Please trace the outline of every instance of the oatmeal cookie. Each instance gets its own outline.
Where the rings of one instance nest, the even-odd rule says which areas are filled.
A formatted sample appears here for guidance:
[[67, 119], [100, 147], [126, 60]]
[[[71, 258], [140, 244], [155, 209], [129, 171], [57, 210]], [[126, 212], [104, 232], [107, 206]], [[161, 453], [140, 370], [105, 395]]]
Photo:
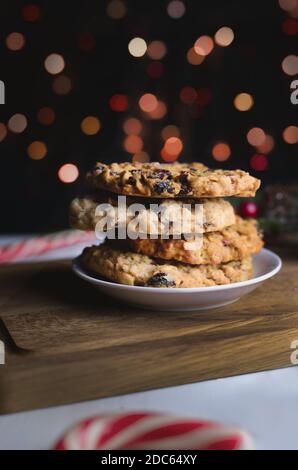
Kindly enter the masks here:
[[250, 257], [246, 258], [242, 260], [219, 265], [208, 265], [194, 266], [181, 263], [157, 261], [145, 255], [135, 253], [128, 251], [124, 251], [111, 247], [107, 244], [86, 248], [81, 256], [81, 261], [85, 268], [110, 280], [122, 284], [153, 287], [173, 288], [171, 287], [185, 288], [200, 287], [220, 285], [243, 281], [252, 277], [252, 262]]
[[252, 254], [259, 252], [263, 245], [262, 238], [258, 231], [256, 220], [245, 220], [238, 216], [236, 224], [217, 232], [206, 233], [198, 236], [195, 240], [169, 239], [138, 239], [130, 241], [133, 251], [152, 257], [160, 258], [168, 260], [175, 260], [195, 265], [206, 264], [220, 264], [243, 259]]
[[242, 170], [233, 170], [209, 169], [200, 163], [180, 164], [161, 164], [157, 162], [149, 163], [140, 163], [136, 162], [135, 164], [129, 163], [115, 163], [108, 165], [101, 163], [97, 163], [94, 169], [87, 176], [87, 183], [90, 188], [95, 189], [103, 189], [120, 194], [137, 196], [162, 198], [189, 197], [195, 198], [206, 197], [243, 196], [243, 197], [254, 196], [256, 191], [260, 185], [260, 181]]

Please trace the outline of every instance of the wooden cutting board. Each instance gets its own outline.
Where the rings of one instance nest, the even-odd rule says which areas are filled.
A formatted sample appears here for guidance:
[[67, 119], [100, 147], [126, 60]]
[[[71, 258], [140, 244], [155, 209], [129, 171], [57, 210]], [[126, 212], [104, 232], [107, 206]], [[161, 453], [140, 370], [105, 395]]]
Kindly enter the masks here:
[[6, 364], [0, 366], [0, 412], [3, 413], [67, 403], [126, 393], [275, 368], [290, 366], [291, 344], [298, 336], [298, 260], [287, 260], [279, 275], [239, 301], [226, 307], [203, 312], [169, 313], [135, 309], [106, 297], [79, 279], [72, 273], [68, 262], [55, 262], [1, 267], [0, 272], [0, 337], [5, 344]]

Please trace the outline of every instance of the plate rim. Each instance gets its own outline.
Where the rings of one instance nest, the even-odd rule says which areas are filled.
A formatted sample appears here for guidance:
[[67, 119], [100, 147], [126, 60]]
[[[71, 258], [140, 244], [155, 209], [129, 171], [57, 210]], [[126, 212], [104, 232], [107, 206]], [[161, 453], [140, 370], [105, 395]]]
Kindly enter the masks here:
[[264, 281], [272, 277], [279, 272], [282, 266], [282, 261], [278, 254], [266, 248], [264, 248], [257, 254], [253, 256], [256, 257], [261, 254], [264, 253], [275, 261], [276, 265], [275, 267], [263, 275], [254, 277], [248, 280], [221, 285], [202, 287], [192, 287], [186, 288], [172, 287], [168, 289], [156, 287], [139, 286], [135, 286], [108, 281], [103, 280], [88, 274], [82, 266], [80, 260], [80, 256], [76, 258], [72, 261], [72, 269], [75, 274], [81, 278], [94, 284], [98, 283], [98, 285], [105, 286], [113, 289], [118, 288], [129, 290], [151, 292], [156, 292], [157, 291], [163, 295], [174, 293], [195, 293], [212, 292], [231, 289], [238, 287], [247, 287]]

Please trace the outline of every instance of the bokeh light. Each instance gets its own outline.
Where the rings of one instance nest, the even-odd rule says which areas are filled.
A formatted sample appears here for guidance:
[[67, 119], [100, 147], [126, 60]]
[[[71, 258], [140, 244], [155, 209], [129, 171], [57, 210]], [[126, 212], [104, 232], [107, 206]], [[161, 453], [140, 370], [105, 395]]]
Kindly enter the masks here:
[[0, 122], [0, 142], [1, 142], [6, 138], [7, 134], [7, 128], [5, 124]]
[[265, 142], [266, 138], [265, 132], [261, 129], [261, 128], [255, 127], [251, 129], [250, 129], [247, 134], [247, 141], [253, 146], [259, 146], [263, 144]]
[[81, 129], [84, 134], [89, 135], [94, 135], [98, 133], [101, 127], [101, 126], [100, 122], [98, 118], [94, 116], [88, 116], [84, 118], [81, 123]]
[[166, 125], [162, 130], [161, 135], [164, 141], [165, 141], [171, 137], [178, 137], [180, 136], [180, 132], [179, 128], [175, 125]]
[[90, 51], [93, 49], [94, 49], [96, 43], [95, 38], [92, 34], [88, 33], [80, 33], [78, 36], [77, 41], [79, 49], [85, 51]]
[[152, 111], [148, 113], [148, 116], [152, 119], [161, 119], [165, 116], [167, 112], [167, 108], [166, 104], [162, 101], [158, 101], [157, 104], [156, 108]]
[[152, 62], [148, 64], [147, 68], [147, 72], [150, 77], [155, 79], [159, 78], [163, 75], [164, 71], [164, 65], [160, 62]]
[[282, 62], [282, 68], [284, 72], [288, 75], [294, 75], [298, 74], [298, 56], [296, 55], [287, 55]]
[[251, 109], [254, 103], [253, 97], [249, 94], [244, 92], [243, 93], [239, 93], [234, 99], [234, 104], [235, 108], [239, 111], [247, 111]]
[[11, 132], [16, 133], [21, 133], [26, 129], [27, 125], [27, 119], [25, 115], [19, 113], [15, 113], [9, 120], [8, 123], [8, 127]]
[[213, 146], [212, 151], [212, 155], [215, 160], [220, 161], [225, 161], [230, 157], [231, 153], [231, 149], [229, 145], [227, 143], [223, 142], [219, 142]]
[[289, 125], [291, 126], [286, 127], [283, 132], [283, 138], [286, 143], [291, 144], [297, 144], [298, 142], [298, 126], [293, 125]]
[[179, 0], [174, 0], [170, 1], [167, 7], [167, 11], [169, 16], [174, 19], [178, 19], [182, 17], [185, 13], [185, 6], [183, 2]]
[[232, 29], [228, 27], [224, 26], [225, 27], [221, 27], [216, 33], [214, 38], [217, 45], [218, 44], [219, 46], [226, 47], [228, 46], [233, 42], [234, 38], [234, 33]]
[[189, 86], [186, 86], [181, 90], [180, 95], [180, 99], [183, 103], [187, 104], [191, 104], [195, 102], [197, 98], [197, 92], [193, 87]]
[[158, 105], [158, 101], [155, 95], [154, 95], [150, 93], [145, 93], [147, 94], [142, 95], [140, 99], [139, 100], [139, 105], [142, 111], [149, 113], [152, 112], [156, 109]]
[[266, 154], [270, 153], [274, 148], [275, 144], [274, 138], [271, 135], [267, 134], [266, 133], [265, 141], [260, 145], [256, 147], [258, 152], [262, 154]]
[[6, 38], [6, 47], [12, 51], [18, 51], [22, 49], [24, 47], [25, 43], [25, 39], [24, 35], [18, 32], [11, 32]]
[[61, 75], [54, 78], [52, 86], [54, 92], [59, 95], [65, 95], [69, 93], [71, 91], [72, 87], [72, 83], [70, 78], [64, 75]]
[[108, 16], [113, 19], [119, 19], [123, 18], [126, 14], [126, 7], [125, 3], [121, 0], [111, 0], [108, 4], [106, 10]]
[[297, 4], [297, 0], [278, 0], [280, 7], [284, 10], [288, 12], [293, 10], [295, 9]]
[[183, 144], [180, 138], [178, 137], [170, 137], [166, 139], [164, 146], [165, 152], [170, 156], [176, 156], [180, 154], [183, 148]]
[[128, 49], [130, 53], [133, 57], [143, 57], [147, 50], [147, 45], [144, 39], [143, 39], [139, 37], [135, 37], [130, 41], [128, 45]]
[[192, 65], [198, 65], [202, 64], [205, 59], [205, 56], [197, 54], [194, 48], [190, 48], [187, 53], [187, 61]]
[[144, 151], [141, 151], [133, 155], [132, 160], [133, 163], [139, 162], [141, 163], [145, 163], [150, 161], [150, 157], [148, 153]]
[[166, 55], [167, 49], [166, 45], [164, 42], [157, 40], [150, 42], [148, 46], [147, 53], [150, 58], [154, 60], [160, 60]]
[[197, 39], [194, 45], [194, 49], [196, 53], [200, 56], [205, 56], [209, 55], [212, 51], [214, 47], [214, 43], [211, 37], [206, 35], [203, 35]]
[[28, 146], [27, 151], [29, 157], [34, 160], [40, 160], [44, 158], [46, 156], [47, 152], [47, 147], [45, 143], [41, 141], [34, 141]]
[[44, 63], [45, 68], [47, 72], [54, 75], [62, 72], [65, 66], [65, 62], [63, 57], [62, 56], [62, 55], [55, 53], [51, 53], [53, 54], [48, 55], [45, 60]]
[[45, 106], [45, 107], [40, 108], [37, 113], [37, 119], [39, 122], [40, 123], [44, 125], [51, 125], [55, 120], [55, 113], [53, 109]]
[[257, 171], [263, 171], [267, 170], [268, 166], [268, 159], [266, 155], [260, 154], [256, 154], [252, 156], [250, 160], [250, 164], [251, 168]]
[[77, 180], [77, 179], [79, 175], [79, 171], [77, 166], [71, 163], [67, 163], [63, 165], [62, 165], [58, 171], [58, 178], [64, 183], [72, 183]]
[[40, 20], [41, 16], [41, 11], [39, 6], [35, 4], [30, 4], [23, 6], [23, 7], [21, 11], [22, 17], [25, 21], [30, 22], [35, 22]]
[[111, 109], [116, 112], [122, 112], [126, 110], [128, 106], [128, 99], [126, 95], [122, 94], [114, 94], [110, 99], [109, 104]]
[[142, 138], [136, 135], [127, 135], [129, 136], [125, 137], [123, 144], [124, 149], [128, 152], [133, 154], [137, 153], [141, 151], [143, 147], [143, 142]]
[[298, 20], [294, 18], [288, 18], [284, 20], [282, 24], [282, 31], [286, 34], [292, 36], [293, 36], [298, 34]]
[[126, 119], [123, 124], [123, 129], [126, 134], [129, 135], [133, 134], [136, 135], [140, 134], [142, 130], [142, 124], [140, 120], [136, 118], [131, 117], [131, 118]]

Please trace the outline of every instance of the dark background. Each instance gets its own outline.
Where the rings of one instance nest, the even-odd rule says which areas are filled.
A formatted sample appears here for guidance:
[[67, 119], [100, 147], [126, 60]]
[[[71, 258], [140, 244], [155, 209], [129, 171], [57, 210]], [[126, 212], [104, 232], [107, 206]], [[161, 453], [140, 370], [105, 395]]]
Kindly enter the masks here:
[[[98, 161], [110, 162], [131, 160], [132, 155], [123, 149], [123, 121], [131, 116], [142, 120], [144, 149], [152, 160], [161, 160], [160, 153], [163, 143], [160, 131], [168, 124], [174, 124], [180, 128], [184, 148], [178, 161], [199, 160], [212, 167], [242, 168], [261, 178], [264, 186], [269, 183], [289, 183], [297, 180], [297, 145], [286, 143], [283, 138], [283, 129], [296, 123], [297, 108], [290, 102], [290, 83], [295, 77], [285, 74], [281, 66], [284, 57], [297, 52], [297, 36], [285, 33], [281, 27], [290, 14], [282, 10], [277, 0], [184, 0], [185, 14], [179, 19], [171, 18], [167, 12], [168, 0], [125, 0], [126, 14], [120, 19], [112, 19], [107, 13], [108, 1], [101, 0], [33, 2], [39, 7], [39, 17], [35, 22], [24, 19], [23, 9], [31, 2], [1, 1], [0, 34], [1, 80], [5, 83], [6, 103], [0, 106], [0, 120], [5, 126], [14, 113], [23, 113], [29, 121], [26, 129], [19, 134], [9, 131], [0, 144], [1, 174], [1, 232], [42, 232], [67, 227], [68, 221], [67, 211], [70, 200], [80, 191], [83, 174]], [[236, 37], [229, 47], [216, 47], [201, 65], [195, 66], [187, 62], [186, 53], [200, 35], [206, 34], [212, 37], [221, 26], [230, 26]], [[132, 57], [128, 51], [128, 43], [136, 35], [148, 42], [159, 39], [167, 45], [167, 53], [161, 61], [165, 70], [160, 78], [151, 78], [146, 69], [152, 60], [146, 55], [140, 58]], [[247, 142], [246, 135], [249, 129], [256, 126], [274, 137], [275, 146], [268, 156], [268, 168], [264, 171], [255, 171], [249, 162], [257, 150]], [[72, 85], [71, 92], [58, 96], [51, 87], [56, 76], [47, 72], [44, 66], [45, 57], [54, 52], [64, 56], [65, 66], [62, 74], [70, 78]], [[141, 95], [149, 91], [167, 104], [167, 113], [162, 119], [150, 120], [139, 110], [138, 101]], [[209, 103], [203, 106], [197, 103], [190, 105], [182, 103], [179, 97], [181, 89], [186, 86], [207, 90], [211, 97]], [[69, 185], [60, 181], [56, 173], [64, 163], [73, 163], [78, 167], [81, 177]], [[251, 93], [255, 104], [248, 112], [239, 112], [233, 105], [234, 97], [241, 92]], [[231, 148], [231, 156], [225, 162], [217, 162], [212, 156], [212, 146], [219, 141], [227, 142]], [[83, 133], [80, 126], [83, 118], [90, 115], [95, 116], [100, 120], [101, 128], [97, 134], [90, 136]], [[47, 154], [41, 161], [29, 159], [27, 146], [36, 139], [47, 145]], [[6, 46], [6, 38], [13, 30], [22, 33], [26, 39], [25, 46], [16, 52]], [[50, 106], [55, 111], [55, 121], [50, 125], [42, 125], [37, 118], [37, 111], [44, 106]], [[128, 107], [124, 112], [112, 111], [109, 98], [116, 94], [127, 95]], [[86, 51], [79, 45], [83, 38], [90, 43]]]

